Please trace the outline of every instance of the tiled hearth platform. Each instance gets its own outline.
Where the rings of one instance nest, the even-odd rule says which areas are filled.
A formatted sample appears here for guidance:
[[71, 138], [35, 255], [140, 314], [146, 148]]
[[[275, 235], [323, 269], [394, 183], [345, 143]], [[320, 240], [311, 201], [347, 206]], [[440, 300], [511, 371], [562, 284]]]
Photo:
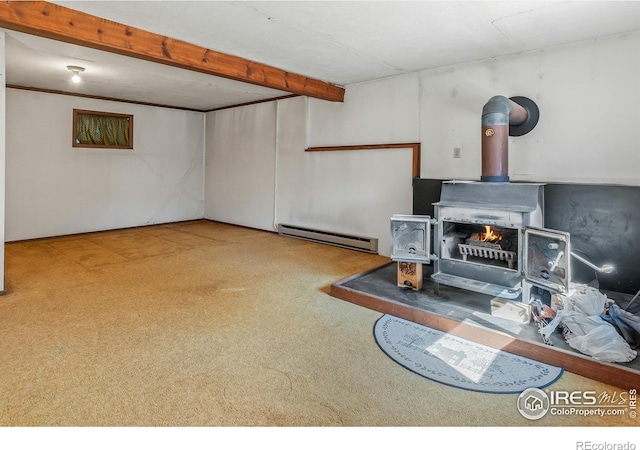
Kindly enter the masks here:
[[[492, 347], [561, 367], [570, 372], [625, 389], [638, 388], [640, 384], [640, 356], [630, 363], [611, 363], [601, 362], [574, 350], [566, 344], [560, 332], [556, 331], [552, 337], [552, 345], [544, 344], [533, 322], [523, 325], [513, 321], [492, 317], [490, 307], [491, 296], [441, 285], [437, 295], [434, 284], [430, 281], [431, 266], [424, 265], [424, 283], [420, 291], [397, 287], [397, 269], [395, 261], [371, 270], [333, 283], [330, 290], [332, 296], [379, 312], [396, 316]], [[607, 293], [609, 298], [619, 300], [622, 307], [627, 305], [626, 296]]]

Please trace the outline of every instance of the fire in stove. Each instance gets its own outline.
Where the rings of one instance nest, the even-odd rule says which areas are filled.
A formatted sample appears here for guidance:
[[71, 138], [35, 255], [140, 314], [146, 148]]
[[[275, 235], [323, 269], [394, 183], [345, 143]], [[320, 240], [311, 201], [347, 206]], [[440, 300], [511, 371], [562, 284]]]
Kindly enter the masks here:
[[476, 234], [472, 239], [477, 242], [482, 242], [497, 243], [501, 241], [502, 237], [500, 233], [495, 230], [490, 226], [486, 225], [488, 226], [484, 226], [484, 231]]
[[461, 254], [464, 261], [467, 261], [469, 256], [491, 261], [495, 260], [500, 261], [506, 261], [508, 269], [514, 269], [517, 262], [517, 252], [505, 249], [510, 246], [509, 241], [505, 240], [506, 244], [504, 248], [501, 244], [503, 238], [502, 231], [496, 227], [484, 226], [484, 230], [478, 233], [473, 234], [469, 239], [467, 239], [465, 244], [459, 244]]
[[518, 256], [518, 234], [517, 230], [497, 226], [464, 224], [449, 222], [445, 224], [446, 231], [443, 238], [443, 258], [448, 259], [454, 259], [481, 264], [496, 265], [513, 270], [517, 270]]

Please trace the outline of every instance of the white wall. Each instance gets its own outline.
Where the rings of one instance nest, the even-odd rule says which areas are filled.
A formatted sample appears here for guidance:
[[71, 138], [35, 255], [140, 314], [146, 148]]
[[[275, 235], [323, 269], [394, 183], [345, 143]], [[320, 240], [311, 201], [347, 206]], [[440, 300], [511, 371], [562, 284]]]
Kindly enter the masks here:
[[[572, 182], [640, 185], [640, 124], [636, 110], [640, 102], [640, 33], [636, 32], [528, 53], [347, 86], [344, 104], [296, 98], [255, 106], [209, 113], [207, 126], [206, 217], [267, 229], [272, 221], [320, 228], [332, 231], [376, 237], [380, 240], [380, 254], [388, 255], [389, 216], [393, 213], [411, 213], [410, 151], [389, 150], [305, 153], [305, 147], [409, 142], [422, 142], [422, 178], [478, 180], [481, 174], [480, 118], [483, 105], [494, 95], [523, 96], [533, 99], [540, 107], [540, 122], [529, 135], [510, 138], [510, 177], [514, 181]], [[243, 160], [257, 159], [251, 170], [230, 160], [235, 148]], [[235, 190], [241, 179], [249, 180], [251, 191]], [[453, 147], [461, 147], [461, 158], [453, 159]], [[259, 129], [260, 138], [248, 138]]]
[[[204, 174], [203, 167], [204, 137], [204, 117], [202, 113], [11, 89], [7, 89], [6, 180], [6, 237], [8, 241], [196, 219], [204, 216]], [[73, 108], [129, 114], [134, 114], [134, 150], [72, 148], [72, 112]]]
[[[207, 119], [205, 194], [205, 217], [214, 220], [273, 231], [276, 223], [311, 227], [322, 230], [378, 238], [381, 253], [388, 254], [388, 218], [395, 213], [412, 213], [412, 149], [374, 150], [330, 152], [305, 152], [307, 136], [308, 98], [298, 97], [290, 99], [209, 113]], [[388, 135], [386, 140], [359, 140], [351, 143], [375, 144], [397, 142], [383, 125], [389, 118], [379, 117], [376, 127]], [[350, 95], [358, 102], [371, 95], [364, 85], [362, 90], [354, 89]], [[391, 98], [397, 95], [390, 89]], [[407, 128], [406, 123], [400, 122], [402, 127]], [[324, 122], [329, 128], [332, 122]]]
[[[480, 116], [483, 105], [494, 95], [525, 96], [535, 101], [540, 111], [540, 122], [528, 135], [509, 138], [509, 172], [512, 181], [571, 182], [640, 185], [640, 122], [637, 111], [640, 100], [640, 33], [636, 32], [514, 56], [436, 70], [421, 72], [420, 82], [422, 87], [421, 108], [421, 135], [423, 142], [423, 178], [444, 178], [479, 179], [481, 174], [481, 137]], [[453, 147], [461, 147], [461, 159], [453, 159]]]
[[275, 160], [277, 117], [276, 112], [277, 102], [269, 102], [220, 111], [207, 114], [206, 138], [205, 199], [205, 218], [265, 230], [273, 230], [274, 218]]
[[[329, 231], [377, 238], [380, 254], [389, 254], [389, 216], [398, 213], [410, 214], [412, 210], [412, 149], [393, 149], [305, 152], [305, 123], [307, 98], [297, 98], [279, 102], [279, 123], [277, 187], [277, 222]], [[350, 144], [373, 144], [398, 142], [393, 136], [383, 140], [377, 137], [367, 140], [364, 132], [361, 139], [353, 138]], [[354, 88], [349, 95], [360, 101], [369, 95], [366, 89], [360, 91]], [[335, 138], [316, 145], [347, 145]], [[389, 133], [388, 128], [378, 124], [371, 129], [384, 129], [383, 133]], [[332, 135], [326, 128], [320, 136]], [[345, 130], [337, 116], [338, 127]], [[412, 142], [405, 137], [401, 142]]]
[[346, 88], [344, 103], [322, 101], [315, 99], [310, 99], [308, 142], [311, 147], [323, 146], [420, 142], [420, 97], [419, 74], [410, 74], [378, 81], [351, 85]]

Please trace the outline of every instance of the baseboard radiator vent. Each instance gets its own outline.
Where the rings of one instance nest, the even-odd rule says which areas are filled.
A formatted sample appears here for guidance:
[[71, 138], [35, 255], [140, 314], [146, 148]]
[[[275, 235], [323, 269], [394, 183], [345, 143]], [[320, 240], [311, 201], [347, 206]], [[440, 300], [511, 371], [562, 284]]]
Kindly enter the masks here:
[[324, 231], [296, 226], [282, 224], [278, 224], [278, 231], [279, 235], [298, 238], [315, 242], [327, 244], [374, 254], [378, 254], [378, 239], [372, 238], [349, 235], [339, 233]]

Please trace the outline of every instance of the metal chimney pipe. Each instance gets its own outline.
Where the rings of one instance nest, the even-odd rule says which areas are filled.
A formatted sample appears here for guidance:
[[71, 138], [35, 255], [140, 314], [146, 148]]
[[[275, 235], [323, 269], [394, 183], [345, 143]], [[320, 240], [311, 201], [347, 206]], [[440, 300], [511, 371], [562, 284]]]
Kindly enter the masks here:
[[527, 133], [533, 129], [537, 123], [539, 115], [537, 107], [533, 101], [524, 97], [515, 97], [511, 99], [501, 96], [493, 96], [484, 106], [482, 112], [482, 174], [481, 181], [490, 182], [508, 182], [508, 136], [519, 136]]

